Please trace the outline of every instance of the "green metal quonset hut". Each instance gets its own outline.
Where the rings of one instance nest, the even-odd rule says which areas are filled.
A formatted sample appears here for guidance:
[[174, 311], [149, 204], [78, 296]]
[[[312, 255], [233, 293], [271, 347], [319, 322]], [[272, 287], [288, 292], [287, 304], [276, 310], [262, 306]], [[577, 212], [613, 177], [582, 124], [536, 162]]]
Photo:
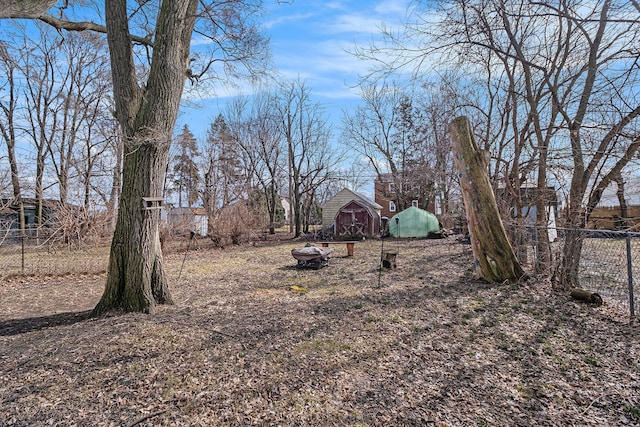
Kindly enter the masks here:
[[391, 218], [389, 222], [389, 231], [391, 236], [396, 237], [412, 237], [416, 238], [427, 237], [430, 232], [438, 232], [440, 229], [439, 222], [436, 216], [425, 210], [412, 206], [398, 213]]

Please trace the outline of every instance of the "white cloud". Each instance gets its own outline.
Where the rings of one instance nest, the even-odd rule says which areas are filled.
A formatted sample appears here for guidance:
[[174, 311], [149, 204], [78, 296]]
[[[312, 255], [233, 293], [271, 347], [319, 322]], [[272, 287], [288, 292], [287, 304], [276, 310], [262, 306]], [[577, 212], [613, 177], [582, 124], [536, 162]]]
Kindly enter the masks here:
[[277, 26], [286, 24], [294, 22], [304, 21], [314, 17], [318, 15], [317, 13], [299, 13], [297, 14], [279, 16], [275, 18], [266, 20], [268, 21], [264, 23], [264, 28], [269, 29]]
[[[274, 64], [283, 78], [294, 80], [299, 78], [306, 81], [314, 96], [326, 104], [327, 112], [338, 118], [344, 106], [358, 100], [358, 89], [350, 87], [357, 84], [361, 76], [370, 72], [370, 64], [357, 58], [349, 52], [355, 51], [356, 44], [366, 46], [378, 37], [381, 26], [389, 27], [398, 25], [405, 17], [407, 6], [410, 0], [383, 0], [375, 3], [364, 0], [334, 0], [327, 2], [316, 0], [299, 0], [290, 5], [277, 5], [272, 7], [264, 28], [271, 37]], [[201, 103], [205, 105], [224, 104], [226, 99], [241, 95], [249, 95], [257, 91], [250, 84], [241, 82], [236, 85], [224, 85], [219, 82], [209, 87], [196, 90], [186, 87], [184, 100], [194, 105]], [[196, 39], [194, 45], [207, 44], [207, 39]]]
[[346, 14], [344, 15], [337, 16], [333, 22], [326, 23], [323, 29], [325, 33], [333, 34], [346, 33], [353, 35], [357, 33], [362, 34], [373, 34], [378, 32], [381, 24], [382, 24], [382, 20], [374, 17], [370, 17], [359, 14]]
[[404, 0], [387, 0], [378, 3], [374, 8], [375, 12], [383, 16], [395, 15], [399, 16], [403, 16], [407, 11], [408, 1]]

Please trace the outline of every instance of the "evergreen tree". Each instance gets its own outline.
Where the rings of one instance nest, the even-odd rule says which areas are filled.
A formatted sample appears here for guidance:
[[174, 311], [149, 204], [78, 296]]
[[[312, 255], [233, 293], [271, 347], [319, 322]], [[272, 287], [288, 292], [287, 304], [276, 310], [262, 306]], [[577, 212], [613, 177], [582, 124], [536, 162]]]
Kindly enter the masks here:
[[178, 207], [183, 207], [183, 195], [186, 195], [187, 207], [191, 207], [197, 202], [198, 198], [199, 171], [196, 160], [199, 155], [197, 145], [197, 141], [186, 124], [181, 133], [175, 138], [174, 142], [177, 146], [178, 154], [173, 157], [172, 180], [174, 187], [178, 194]]

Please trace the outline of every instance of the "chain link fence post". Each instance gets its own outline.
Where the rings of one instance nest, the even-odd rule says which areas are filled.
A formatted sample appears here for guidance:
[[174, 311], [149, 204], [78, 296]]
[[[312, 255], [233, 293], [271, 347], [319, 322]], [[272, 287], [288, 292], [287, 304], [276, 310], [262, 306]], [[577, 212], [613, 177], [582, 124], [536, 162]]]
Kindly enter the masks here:
[[631, 237], [629, 233], [625, 233], [626, 245], [627, 264], [628, 276], [629, 297], [630, 311], [630, 317], [634, 318], [635, 314], [634, 289], [633, 282], [633, 270], [631, 248]]

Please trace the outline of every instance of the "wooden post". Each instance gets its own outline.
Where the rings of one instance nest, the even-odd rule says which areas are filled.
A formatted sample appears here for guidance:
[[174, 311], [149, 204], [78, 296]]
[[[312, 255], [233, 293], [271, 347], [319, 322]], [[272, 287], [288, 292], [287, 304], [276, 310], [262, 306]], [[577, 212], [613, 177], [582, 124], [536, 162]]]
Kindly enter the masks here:
[[526, 276], [515, 255], [512, 247], [507, 238], [487, 172], [488, 160], [488, 154], [479, 149], [474, 139], [469, 121], [466, 117], [458, 117], [451, 122], [449, 126], [451, 145], [463, 197], [473, 253], [475, 258], [476, 276], [487, 281], [504, 281], [517, 282]]
[[349, 257], [353, 257], [354, 255], [354, 243], [350, 242], [351, 243], [346, 243], [347, 249], [347, 256]]

